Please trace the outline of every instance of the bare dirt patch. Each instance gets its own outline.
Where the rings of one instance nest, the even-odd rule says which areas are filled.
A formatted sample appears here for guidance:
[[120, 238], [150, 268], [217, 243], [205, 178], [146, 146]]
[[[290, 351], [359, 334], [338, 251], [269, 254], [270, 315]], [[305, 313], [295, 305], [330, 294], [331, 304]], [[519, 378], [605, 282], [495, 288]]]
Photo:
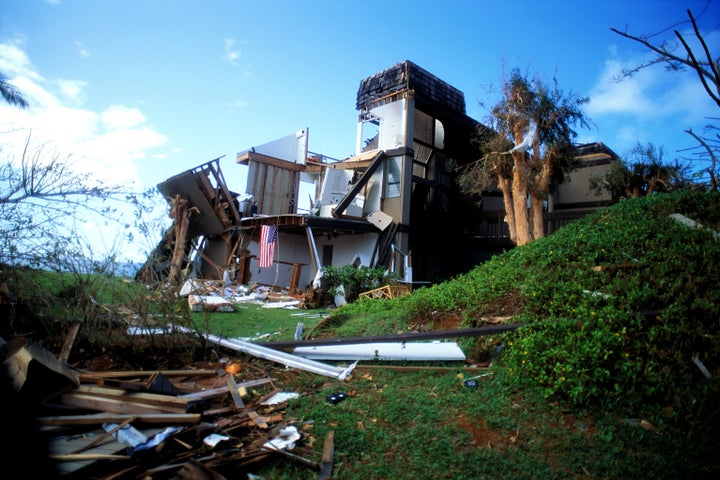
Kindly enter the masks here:
[[484, 419], [473, 419], [464, 414], [460, 414], [455, 420], [460, 427], [471, 435], [476, 445], [480, 448], [496, 449], [508, 447], [517, 441], [517, 437], [512, 435], [508, 435], [488, 427]]

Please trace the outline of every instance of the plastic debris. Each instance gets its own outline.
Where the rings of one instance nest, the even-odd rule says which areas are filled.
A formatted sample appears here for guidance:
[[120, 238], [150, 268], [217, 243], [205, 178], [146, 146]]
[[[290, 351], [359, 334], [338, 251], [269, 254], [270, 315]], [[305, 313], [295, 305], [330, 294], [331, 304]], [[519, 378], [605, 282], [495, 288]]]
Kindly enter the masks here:
[[279, 435], [273, 439], [265, 443], [263, 446], [267, 448], [279, 450], [289, 449], [293, 449], [297, 441], [302, 437], [295, 426], [289, 426], [281, 429]]

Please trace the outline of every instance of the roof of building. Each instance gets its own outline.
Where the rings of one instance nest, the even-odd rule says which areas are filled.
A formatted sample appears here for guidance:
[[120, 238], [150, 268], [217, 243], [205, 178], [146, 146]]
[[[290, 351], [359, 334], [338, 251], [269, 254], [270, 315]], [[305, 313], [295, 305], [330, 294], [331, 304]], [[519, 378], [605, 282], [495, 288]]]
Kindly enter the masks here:
[[358, 110], [366, 108], [373, 102], [387, 96], [405, 91], [411, 91], [417, 96], [450, 108], [459, 113], [466, 114], [465, 101], [463, 92], [445, 82], [429, 72], [410, 61], [406, 60], [362, 80], [358, 90], [356, 104]]

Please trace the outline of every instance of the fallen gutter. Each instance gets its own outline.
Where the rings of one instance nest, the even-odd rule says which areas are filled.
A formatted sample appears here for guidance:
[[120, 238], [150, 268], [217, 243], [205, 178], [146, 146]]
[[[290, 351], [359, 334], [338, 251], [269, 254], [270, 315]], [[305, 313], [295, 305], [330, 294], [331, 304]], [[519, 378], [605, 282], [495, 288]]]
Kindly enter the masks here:
[[[236, 339], [227, 339], [217, 336], [209, 334], [204, 334], [203, 337], [213, 343], [238, 351], [286, 365], [286, 366], [296, 368], [318, 374], [336, 378], [340, 381], [344, 381], [350, 375], [357, 364], [357, 361], [345, 368], [333, 366], [270, 348]], [[190, 333], [195, 333], [191, 330], [180, 326], [178, 329]]]

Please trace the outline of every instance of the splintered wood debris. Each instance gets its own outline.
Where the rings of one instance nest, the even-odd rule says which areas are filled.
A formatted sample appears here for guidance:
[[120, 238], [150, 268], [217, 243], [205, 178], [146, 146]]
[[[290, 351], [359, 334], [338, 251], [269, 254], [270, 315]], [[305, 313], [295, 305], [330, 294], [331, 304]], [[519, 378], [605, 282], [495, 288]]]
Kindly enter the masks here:
[[[29, 342], [12, 346], [4, 345], [4, 366], [13, 372], [11, 379], [20, 401], [41, 405], [41, 414], [35, 418], [40, 435], [47, 441], [49, 458], [60, 477], [67, 480], [92, 478], [117, 479], [208, 479], [243, 478], [272, 459], [296, 462], [319, 473], [328, 469], [328, 458], [313, 460], [315, 453], [312, 422], [300, 422], [285, 415], [286, 403], [300, 394], [282, 388], [277, 384], [294, 372], [286, 370], [273, 371], [282, 379], [270, 377], [268, 366], [222, 359], [213, 368], [157, 371], [77, 371], [69, 367], [38, 345]], [[31, 400], [30, 395], [39, 395], [43, 398]], [[52, 385], [56, 392], [48, 392]]]

